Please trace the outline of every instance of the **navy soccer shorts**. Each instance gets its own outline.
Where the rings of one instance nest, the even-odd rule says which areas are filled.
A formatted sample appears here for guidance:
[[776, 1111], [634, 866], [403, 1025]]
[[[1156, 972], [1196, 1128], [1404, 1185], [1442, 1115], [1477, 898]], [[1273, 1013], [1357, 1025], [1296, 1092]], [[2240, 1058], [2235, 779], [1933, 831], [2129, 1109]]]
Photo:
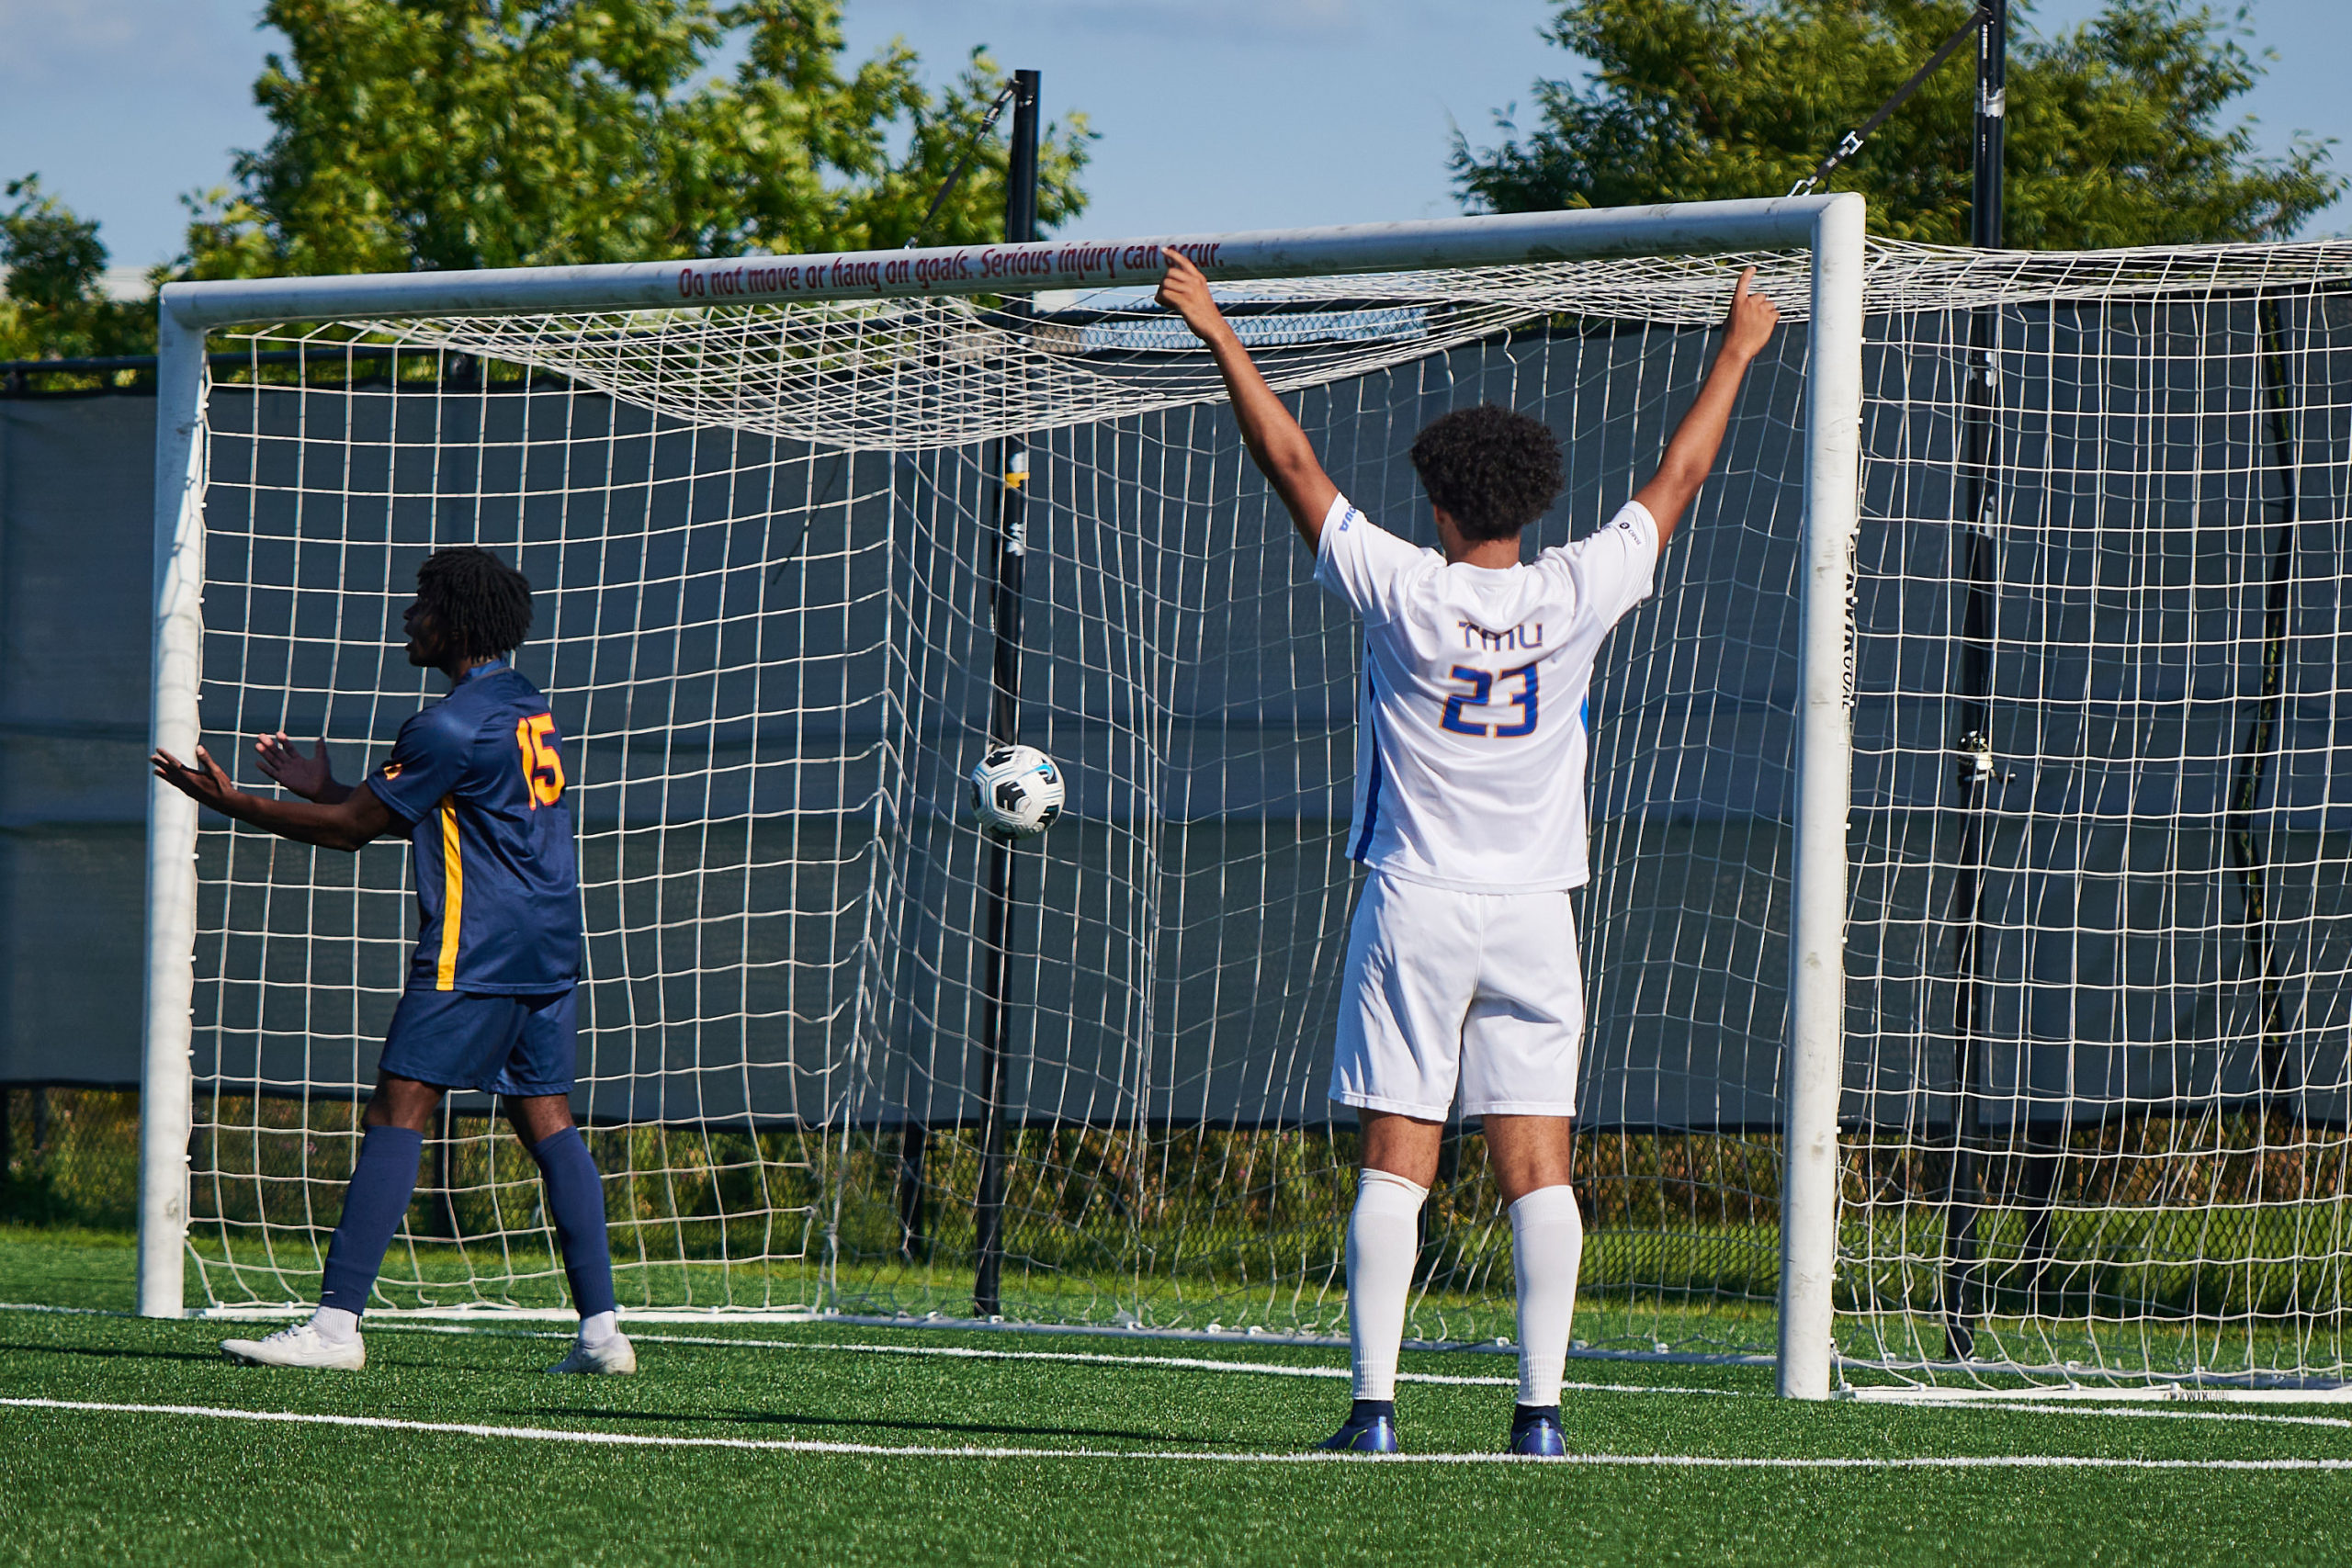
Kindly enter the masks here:
[[575, 990], [525, 996], [409, 988], [397, 1004], [379, 1066], [383, 1072], [441, 1088], [477, 1089], [508, 1097], [570, 1094], [575, 1072]]

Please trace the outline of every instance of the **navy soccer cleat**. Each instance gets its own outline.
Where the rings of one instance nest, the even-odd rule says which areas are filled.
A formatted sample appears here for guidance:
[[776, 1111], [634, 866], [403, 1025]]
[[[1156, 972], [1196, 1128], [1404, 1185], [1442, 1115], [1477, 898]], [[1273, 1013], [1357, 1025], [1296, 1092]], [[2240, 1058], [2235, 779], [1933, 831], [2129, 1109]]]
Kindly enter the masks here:
[[1564, 1457], [1566, 1452], [1565, 1439], [1556, 1407], [1528, 1408], [1516, 1406], [1507, 1451], [1512, 1455], [1550, 1458]]
[[1398, 1454], [1400, 1447], [1392, 1404], [1385, 1402], [1358, 1401], [1345, 1422], [1334, 1435], [1317, 1446], [1320, 1450], [1375, 1455]]

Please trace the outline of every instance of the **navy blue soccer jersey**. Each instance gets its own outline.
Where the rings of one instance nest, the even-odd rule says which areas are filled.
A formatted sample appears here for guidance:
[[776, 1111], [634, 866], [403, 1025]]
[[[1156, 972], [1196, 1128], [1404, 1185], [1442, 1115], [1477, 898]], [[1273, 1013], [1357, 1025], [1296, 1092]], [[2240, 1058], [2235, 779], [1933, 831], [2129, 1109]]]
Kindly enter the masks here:
[[578, 979], [581, 929], [572, 821], [566, 804], [561, 738], [545, 698], [528, 680], [503, 662], [472, 669], [447, 696], [404, 723], [390, 757], [368, 780], [371, 791], [409, 825], [422, 921], [409, 987], [528, 996], [560, 991]]

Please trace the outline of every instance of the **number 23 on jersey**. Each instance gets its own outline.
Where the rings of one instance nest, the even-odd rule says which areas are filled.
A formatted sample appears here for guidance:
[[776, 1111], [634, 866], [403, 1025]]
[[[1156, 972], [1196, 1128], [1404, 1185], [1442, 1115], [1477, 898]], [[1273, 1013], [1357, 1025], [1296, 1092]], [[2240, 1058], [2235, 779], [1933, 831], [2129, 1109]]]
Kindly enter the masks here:
[[1441, 728], [1450, 732], [1483, 738], [1511, 739], [1527, 737], [1535, 731], [1538, 716], [1538, 667], [1532, 663], [1497, 675], [1465, 666], [1453, 666], [1449, 678], [1469, 689], [1445, 698]]
[[560, 804], [566, 782], [557, 745], [549, 739], [556, 728], [551, 714], [541, 713], [517, 721], [514, 731], [532, 809]]

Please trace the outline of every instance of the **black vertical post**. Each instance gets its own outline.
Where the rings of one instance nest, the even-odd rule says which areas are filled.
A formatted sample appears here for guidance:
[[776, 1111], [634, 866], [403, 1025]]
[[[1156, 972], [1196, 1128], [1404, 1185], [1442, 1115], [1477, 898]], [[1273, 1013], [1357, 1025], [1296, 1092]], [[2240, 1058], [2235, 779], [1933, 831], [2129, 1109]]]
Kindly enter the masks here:
[[[984, 976], [981, 1062], [983, 1082], [981, 1157], [976, 1210], [977, 1258], [974, 1300], [978, 1314], [989, 1317], [1001, 1312], [1001, 1284], [1010, 1067], [1008, 983], [1019, 858], [1011, 841], [992, 837], [988, 847], [983, 961]], [[993, 616], [994, 647], [990, 746], [1015, 744], [1019, 739], [1021, 658], [1028, 455], [1024, 443], [1011, 437], [1001, 443]], [[1013, 244], [1036, 239], [1039, 73], [1024, 69], [1014, 73], [1013, 114], [1006, 192], [1006, 241]]]
[[[928, 1139], [928, 1124], [911, 1106], [901, 1124], [899, 1154], [897, 1168], [896, 1203], [900, 1231], [900, 1256], [910, 1262], [922, 1262], [928, 1255], [927, 1219], [923, 1187]], [[910, 1096], [918, 1089], [911, 1068], [909, 1074], [909, 1092]]]
[[1985, 249], [1999, 249], [2004, 243], [2004, 176], [2006, 85], [2006, 37], [2008, 0], [1987, 0], [1978, 28], [1977, 87], [1973, 143], [1971, 243]]
[[[2255, 821], [2282, 712], [2294, 546], [2299, 507], [2299, 458], [2290, 423], [2294, 409], [2282, 314], [2277, 299], [2262, 299], [2255, 306], [2261, 350], [2257, 363], [2258, 400], [2265, 404], [2275, 468], [2281, 478], [2280, 513], [2266, 556], [2265, 615], [2261, 685], [2256, 707], [2239, 757], [2227, 820], [2227, 837], [2243, 901], [2242, 934], [2255, 960], [2260, 985], [2260, 1035], [2266, 1110], [2277, 1114], [2302, 1075], [2289, 1058], [2279, 966], [2268, 898], [2269, 857]], [[2304, 1113], [2299, 1106], [2289, 1125], [2300, 1124]]]
[[[1968, 582], [1961, 624], [1962, 697], [1956, 754], [1961, 839], [1952, 903], [1956, 920], [1952, 1149], [1946, 1190], [1946, 1265], [1942, 1286], [1948, 1356], [1963, 1360], [1973, 1352], [1977, 1289], [1979, 1176], [1976, 1167], [1974, 1081], [1979, 1068], [1978, 1039], [1984, 1023], [1983, 917], [1988, 814], [1998, 778], [1992, 744], [1991, 702], [1997, 564], [1993, 525], [1999, 503], [1992, 472], [1993, 415], [1997, 390], [1996, 312], [1985, 309], [1973, 316], [1967, 368], [1963, 431], [1966, 523], [1962, 531]], [[1979, 249], [2003, 245], [2003, 182], [2007, 0], [1990, 0], [1979, 23], [1971, 241]]]

